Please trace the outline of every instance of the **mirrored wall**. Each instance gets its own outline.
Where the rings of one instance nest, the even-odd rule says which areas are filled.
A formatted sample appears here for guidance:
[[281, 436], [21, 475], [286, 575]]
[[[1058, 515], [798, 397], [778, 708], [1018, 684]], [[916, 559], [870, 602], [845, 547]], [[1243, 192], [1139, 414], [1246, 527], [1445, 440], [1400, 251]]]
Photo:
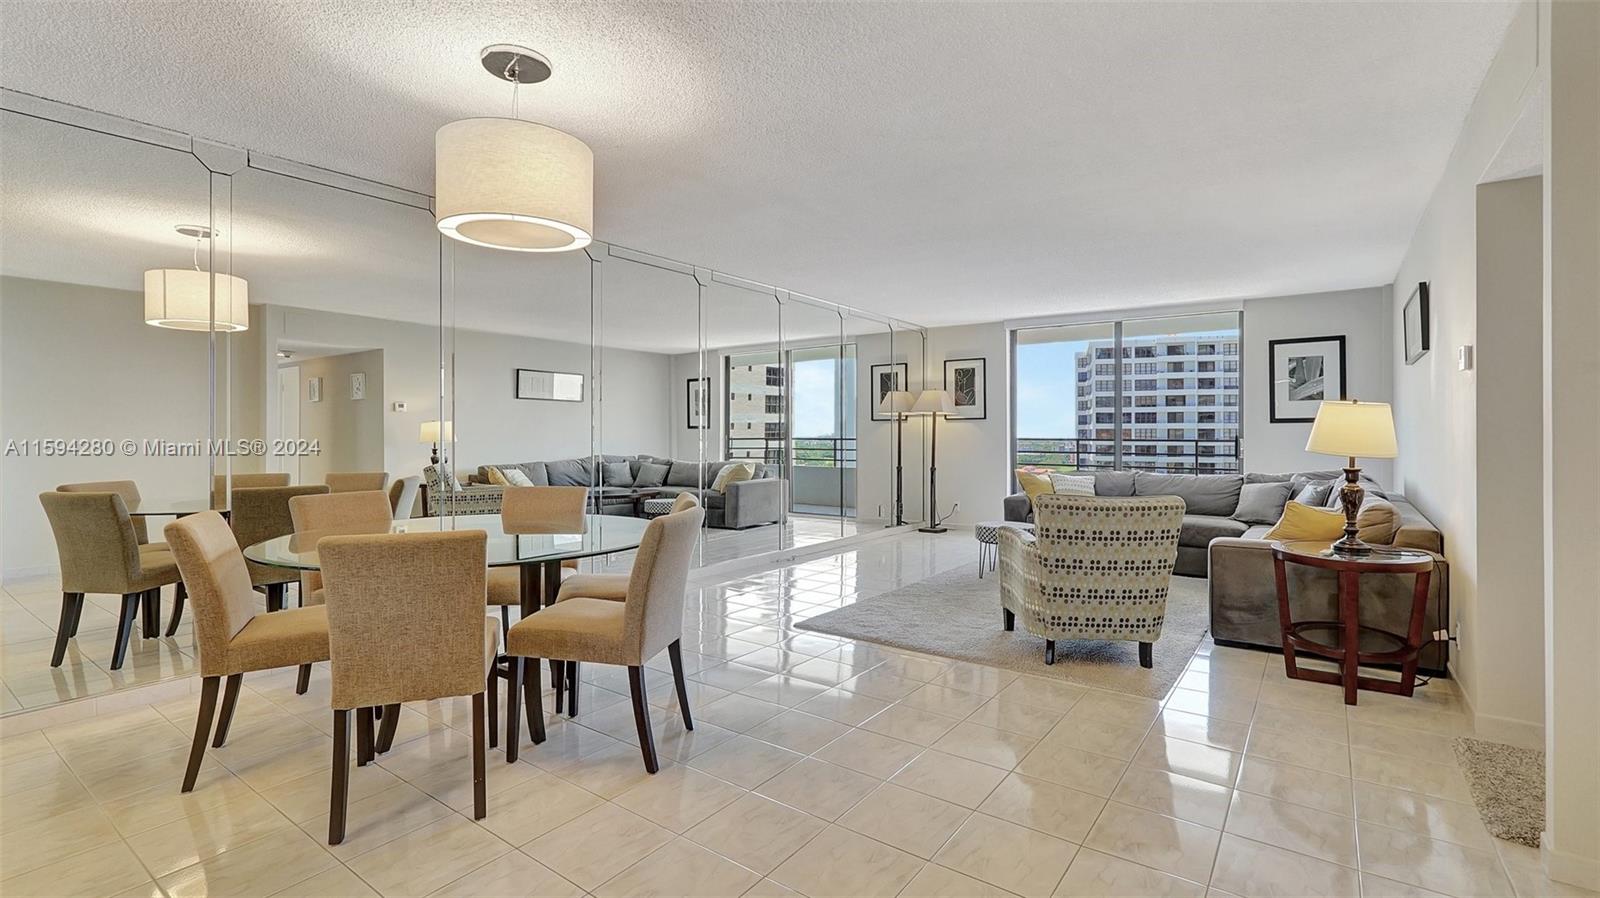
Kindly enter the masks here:
[[[192, 614], [176, 612], [175, 575], [153, 597], [100, 593], [64, 597], [60, 536], [116, 543], [122, 525], [71, 499], [52, 507], [61, 488], [117, 494], [149, 568], [162, 566], [162, 528], [177, 517], [211, 509], [224, 513], [242, 546], [289, 537], [288, 497], [318, 490], [383, 489], [400, 528], [500, 528], [506, 484], [567, 485], [586, 489], [585, 510], [607, 537], [571, 554], [585, 570], [627, 570], [635, 535], [682, 493], [694, 493], [707, 512], [694, 559], [698, 566], [743, 564], [761, 556], [922, 522], [926, 483], [925, 420], [897, 415], [885, 395], [924, 387], [923, 332], [919, 327], [682, 261], [602, 243], [568, 254], [503, 253], [439, 237], [427, 197], [90, 114], [58, 120], [8, 101], [0, 126], [6, 178], [0, 232], [0, 416], [5, 452], [0, 713], [15, 712], [174, 678], [196, 670]], [[300, 572], [245, 548], [264, 610], [301, 603]], [[534, 552], [532, 537], [503, 533], [512, 552]]]

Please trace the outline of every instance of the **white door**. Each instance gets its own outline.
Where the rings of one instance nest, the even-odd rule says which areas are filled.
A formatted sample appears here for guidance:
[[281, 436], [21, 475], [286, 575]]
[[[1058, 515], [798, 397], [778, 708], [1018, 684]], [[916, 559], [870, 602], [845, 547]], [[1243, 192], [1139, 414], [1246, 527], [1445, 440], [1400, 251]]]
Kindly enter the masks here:
[[[278, 399], [280, 430], [278, 437], [286, 441], [298, 440], [301, 434], [300, 397], [300, 369], [298, 365], [280, 367], [278, 378]], [[279, 472], [289, 472], [293, 483], [300, 483], [300, 458], [298, 454], [283, 454], [269, 457], [269, 469]]]

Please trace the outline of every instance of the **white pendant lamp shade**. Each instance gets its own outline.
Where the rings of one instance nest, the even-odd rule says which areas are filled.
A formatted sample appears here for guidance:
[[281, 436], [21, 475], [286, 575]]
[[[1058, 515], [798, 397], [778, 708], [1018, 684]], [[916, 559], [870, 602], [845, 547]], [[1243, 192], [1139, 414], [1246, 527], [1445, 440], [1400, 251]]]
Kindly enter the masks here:
[[[159, 327], [192, 331], [213, 330], [212, 299], [208, 272], [190, 269], [154, 269], [144, 273], [145, 323]], [[239, 277], [218, 273], [215, 277], [215, 315], [214, 330], [222, 332], [237, 332], [249, 330], [247, 281]]]
[[591, 243], [593, 228], [593, 153], [580, 139], [554, 128], [514, 118], [470, 118], [445, 125], [436, 133], [436, 222], [441, 232], [458, 240], [490, 248], [524, 252], [559, 252], [579, 249]]

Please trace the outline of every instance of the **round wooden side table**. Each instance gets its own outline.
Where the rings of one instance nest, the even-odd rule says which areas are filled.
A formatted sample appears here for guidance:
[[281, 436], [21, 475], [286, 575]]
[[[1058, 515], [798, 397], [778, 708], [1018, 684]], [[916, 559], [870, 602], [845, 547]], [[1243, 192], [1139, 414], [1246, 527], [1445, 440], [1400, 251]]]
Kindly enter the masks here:
[[[1409, 696], [1413, 694], [1418, 657], [1425, 644], [1423, 630], [1430, 583], [1435, 564], [1433, 557], [1422, 551], [1382, 548], [1367, 556], [1345, 556], [1331, 553], [1326, 542], [1279, 542], [1272, 546], [1286, 675], [1290, 678], [1343, 685], [1346, 705], [1356, 705], [1358, 688]], [[1359, 624], [1359, 577], [1368, 573], [1412, 573], [1416, 575], [1407, 633], [1401, 634]], [[1291, 620], [1286, 563], [1325, 569], [1337, 572], [1338, 620]], [[1338, 662], [1340, 673], [1297, 668], [1296, 652], [1306, 652]], [[1401, 664], [1400, 682], [1358, 675], [1360, 664]], [[1363, 635], [1388, 640], [1393, 646], [1381, 651], [1360, 651], [1360, 641]], [[1332, 632], [1334, 641], [1315, 640], [1310, 634]]]

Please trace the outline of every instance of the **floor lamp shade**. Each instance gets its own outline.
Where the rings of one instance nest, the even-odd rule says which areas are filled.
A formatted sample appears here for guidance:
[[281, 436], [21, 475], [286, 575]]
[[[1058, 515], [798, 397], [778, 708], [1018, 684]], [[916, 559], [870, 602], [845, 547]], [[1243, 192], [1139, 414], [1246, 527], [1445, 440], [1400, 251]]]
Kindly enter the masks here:
[[[207, 331], [213, 329], [211, 277], [208, 272], [190, 269], [155, 269], [144, 272], [144, 315], [146, 323], [158, 327], [192, 331]], [[247, 282], [241, 278], [219, 273], [215, 277], [215, 330], [221, 332], [238, 332], [248, 330], [249, 324]]]
[[954, 414], [955, 410], [953, 399], [949, 391], [939, 389], [922, 390], [908, 414], [915, 415], [949, 415]]
[[898, 390], [887, 392], [879, 403], [879, 412], [897, 417], [902, 416], [911, 412], [916, 402], [916, 394], [909, 391]]
[[1397, 444], [1391, 408], [1388, 403], [1341, 400], [1321, 402], [1305, 449], [1310, 452], [1344, 457], [1392, 458], [1397, 456]]
[[524, 252], [560, 252], [584, 248], [592, 240], [594, 163], [592, 150], [575, 136], [544, 125], [513, 118], [484, 117], [460, 120], [446, 125], [436, 133], [436, 220], [439, 231], [457, 240], [490, 248]]

